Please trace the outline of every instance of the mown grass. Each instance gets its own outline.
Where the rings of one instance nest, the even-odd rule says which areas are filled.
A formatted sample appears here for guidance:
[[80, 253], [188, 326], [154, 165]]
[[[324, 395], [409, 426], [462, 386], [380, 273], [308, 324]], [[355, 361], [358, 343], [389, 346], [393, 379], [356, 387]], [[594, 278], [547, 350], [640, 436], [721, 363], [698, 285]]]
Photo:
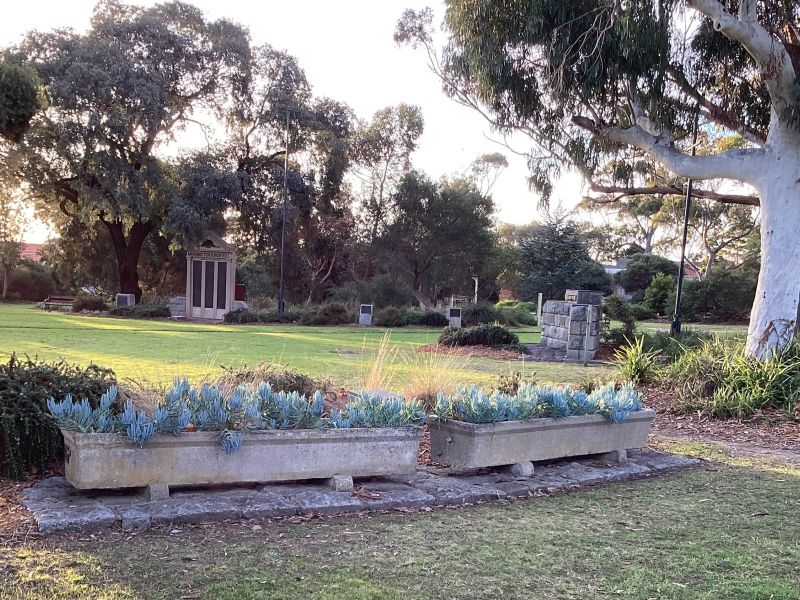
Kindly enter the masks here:
[[[252, 366], [262, 362], [285, 365], [316, 377], [329, 378], [341, 385], [355, 385], [364, 367], [380, 346], [385, 330], [379, 328], [228, 325], [209, 325], [162, 320], [148, 321], [75, 315], [70, 313], [46, 312], [21, 304], [0, 304], [0, 357], [7, 357], [13, 352], [49, 360], [61, 358], [83, 365], [92, 362], [112, 368], [119, 377], [159, 384], [169, 383], [175, 376], [184, 375], [195, 381], [218, 372], [224, 367]], [[470, 358], [459, 368], [442, 373], [442, 377], [470, 383], [490, 383], [499, 374], [522, 370], [542, 381], [575, 383], [609, 373], [604, 367], [551, 363], [522, 363]], [[441, 332], [437, 329], [404, 328], [391, 330], [391, 344], [399, 349], [390, 367], [397, 385], [410, 376], [415, 364], [408, 356], [419, 345], [434, 343]], [[540, 334], [534, 327], [515, 330], [523, 342], [537, 342]]]
[[735, 459], [713, 447], [692, 444], [679, 447], [695, 455], [716, 457], [721, 463], [662, 477], [550, 497], [429, 512], [315, 520], [302, 524], [245, 522], [153, 531], [135, 535], [116, 533], [48, 538], [0, 548], [1, 599], [63, 599], [179, 598], [233, 600], [264, 598], [284, 599], [451, 598], [600, 598], [702, 600], [751, 599], [796, 599], [800, 589], [796, 566], [800, 558], [800, 469], [755, 459]]

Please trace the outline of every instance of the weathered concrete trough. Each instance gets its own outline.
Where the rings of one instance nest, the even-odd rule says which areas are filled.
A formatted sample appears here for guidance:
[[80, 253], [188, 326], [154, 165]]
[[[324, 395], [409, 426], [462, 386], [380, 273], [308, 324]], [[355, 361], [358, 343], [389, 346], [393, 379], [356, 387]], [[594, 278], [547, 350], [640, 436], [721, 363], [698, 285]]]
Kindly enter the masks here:
[[175, 435], [158, 434], [142, 448], [132, 445], [126, 437], [116, 434], [80, 433], [63, 430], [66, 450], [65, 477], [77, 489], [100, 489], [148, 487], [152, 496], [165, 497], [168, 493], [168, 486], [184, 486], [305, 480], [309, 479], [332, 478], [338, 490], [352, 485], [352, 477], [409, 474], [415, 471], [422, 428], [412, 426], [399, 428], [364, 428], [321, 430], [269, 430], [244, 433], [242, 448], [228, 455], [220, 450], [219, 432], [186, 432]]
[[[617, 424], [599, 415], [574, 416], [562, 418], [547, 418], [524, 421], [513, 421], [484, 424], [474, 424], [451, 420], [430, 420], [431, 455], [435, 461], [455, 466], [475, 468], [510, 465], [516, 465], [528, 475], [532, 472], [532, 462], [567, 457], [606, 453], [645, 446], [655, 412], [651, 410], [640, 410], [630, 415], [627, 421]], [[620, 460], [624, 460], [625, 453], [621, 451]]]

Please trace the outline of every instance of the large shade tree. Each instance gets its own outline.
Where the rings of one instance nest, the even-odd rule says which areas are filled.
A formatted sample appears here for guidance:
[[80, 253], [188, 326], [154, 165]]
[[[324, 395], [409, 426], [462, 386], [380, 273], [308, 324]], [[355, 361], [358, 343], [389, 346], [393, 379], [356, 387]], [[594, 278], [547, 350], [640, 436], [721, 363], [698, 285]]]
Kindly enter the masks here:
[[[797, 266], [800, 262], [800, 103], [800, 5], [794, 0], [643, 0], [635, 2], [592, 0], [557, 2], [550, 0], [448, 0], [446, 20], [450, 40], [443, 54], [437, 53], [429, 27], [431, 11], [406, 12], [398, 25], [396, 39], [424, 46], [449, 95], [483, 113], [498, 129], [529, 135], [534, 147], [530, 156], [532, 184], [546, 197], [552, 189], [552, 182], [565, 167], [577, 168], [598, 192], [627, 194], [657, 190], [634, 190], [598, 169], [616, 154], [622, 161], [635, 149], [659, 161], [675, 175], [701, 180], [723, 178], [751, 184], [758, 196], [698, 191], [721, 201], [761, 205], [762, 262], [746, 348], [748, 355], [765, 358], [782, 349], [797, 334], [800, 287]], [[748, 146], [692, 157], [687, 144], [695, 111], [700, 111], [700, 129], [739, 133]]]
[[[307, 78], [296, 58], [265, 45], [254, 49], [250, 65], [250, 76], [242, 91], [234, 96], [234, 108], [228, 121], [231, 142], [229, 150], [241, 181], [242, 193], [234, 201], [234, 232], [238, 243], [251, 249], [266, 269], [267, 263], [277, 280], [280, 249], [285, 246], [285, 276], [290, 298], [295, 301], [304, 295], [307, 301], [321, 299], [321, 291], [344, 262], [354, 227], [350, 206], [352, 202], [344, 181], [350, 162], [349, 138], [352, 132], [354, 119], [350, 107], [328, 98], [314, 98]], [[287, 184], [286, 237], [283, 241], [283, 210], [284, 176]]]
[[116, 257], [120, 291], [140, 295], [138, 266], [141, 250], [149, 235], [163, 228], [187, 237], [196, 236], [238, 190], [237, 179], [211, 151], [197, 156], [174, 147], [163, 153], [178, 131], [203, 117], [225, 110], [231, 91], [241, 87], [248, 74], [249, 41], [243, 29], [224, 20], [207, 21], [196, 7], [176, 1], [145, 8], [110, 0], [98, 3], [86, 34], [64, 29], [46, 33], [32, 32], [18, 47], [5, 50], [6, 61], [35, 69], [45, 89], [48, 106], [31, 119], [18, 144], [3, 146], [5, 163], [13, 165], [38, 200], [40, 211], [54, 219], [68, 219], [88, 227], [99, 221], [107, 231]]
[[394, 218], [377, 245], [383, 249], [384, 259], [394, 272], [403, 272], [420, 306], [428, 307], [441, 300], [443, 294], [471, 288], [472, 276], [480, 277], [486, 272], [496, 252], [496, 237], [492, 229], [493, 200], [481, 193], [474, 184], [463, 179], [434, 181], [420, 172], [412, 171], [402, 178], [392, 199], [395, 210]]

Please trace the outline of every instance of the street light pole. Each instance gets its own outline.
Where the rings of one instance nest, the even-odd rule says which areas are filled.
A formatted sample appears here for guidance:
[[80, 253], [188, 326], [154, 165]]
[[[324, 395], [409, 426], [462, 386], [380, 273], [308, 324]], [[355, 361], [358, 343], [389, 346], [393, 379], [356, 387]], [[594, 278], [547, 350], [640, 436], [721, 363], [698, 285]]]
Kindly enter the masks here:
[[289, 125], [290, 111], [287, 109], [286, 116], [285, 149], [283, 186], [282, 219], [280, 253], [280, 267], [279, 282], [278, 305], [278, 313], [283, 313], [285, 309], [284, 292], [284, 274], [286, 226], [287, 214], [288, 178], [289, 138]]
[[[690, 213], [693, 184], [693, 180], [689, 178], [686, 185], [685, 204], [680, 263], [676, 293], [676, 298], [673, 319], [670, 332], [673, 337], [681, 333], [681, 329], [680, 306], [682, 295], [686, 248], [688, 231], [688, 224]], [[695, 156], [698, 131], [699, 107], [695, 112], [692, 139], [691, 152], [691, 156]]]

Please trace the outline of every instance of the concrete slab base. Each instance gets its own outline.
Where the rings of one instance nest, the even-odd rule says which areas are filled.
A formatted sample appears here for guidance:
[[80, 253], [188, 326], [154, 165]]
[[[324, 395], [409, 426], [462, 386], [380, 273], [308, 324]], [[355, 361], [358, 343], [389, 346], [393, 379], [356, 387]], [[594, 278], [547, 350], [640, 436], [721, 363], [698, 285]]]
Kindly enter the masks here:
[[626, 451], [627, 463], [619, 465], [620, 453], [612, 453], [613, 464], [602, 455], [542, 464], [533, 469], [533, 463], [520, 463], [504, 469], [461, 469], [421, 468], [411, 474], [359, 480], [354, 491], [351, 476], [340, 476], [317, 482], [258, 484], [242, 487], [232, 486], [168, 490], [168, 486], [148, 486], [146, 499], [136, 491], [78, 491], [62, 477], [53, 477], [40, 481], [23, 491], [23, 503], [33, 514], [40, 532], [93, 531], [116, 527], [126, 530], [141, 530], [149, 527], [250, 518], [281, 518], [295, 515], [338, 514], [467, 505], [480, 502], [526, 498], [530, 496], [546, 496], [560, 491], [654, 475], [667, 470], [687, 467], [700, 462], [695, 459], [649, 450]]

